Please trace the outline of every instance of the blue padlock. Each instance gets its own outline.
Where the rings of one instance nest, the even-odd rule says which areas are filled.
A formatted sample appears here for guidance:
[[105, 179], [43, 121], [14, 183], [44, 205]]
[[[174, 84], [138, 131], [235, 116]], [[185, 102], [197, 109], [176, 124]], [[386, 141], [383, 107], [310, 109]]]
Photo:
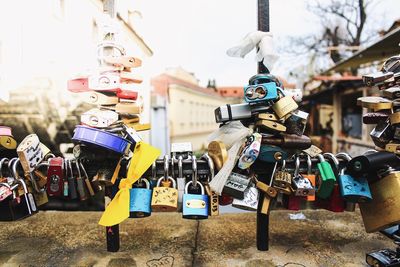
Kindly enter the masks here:
[[183, 218], [188, 219], [207, 219], [208, 217], [208, 210], [209, 202], [208, 195], [205, 195], [204, 188], [204, 186], [199, 182], [197, 182], [197, 185], [200, 186], [201, 190], [201, 194], [189, 194], [188, 191], [189, 185], [194, 183], [190, 181], [186, 184], [185, 188], [185, 192], [183, 196], [183, 208], [182, 215], [183, 213]]
[[[345, 168], [342, 168], [338, 178], [338, 183], [341, 195], [346, 201], [354, 203], [361, 203], [371, 201], [372, 197], [367, 179], [362, 177], [356, 179], [350, 175], [345, 174]], [[344, 153], [340, 153], [335, 156], [344, 158], [349, 161], [351, 157]]]
[[260, 154], [259, 152], [258, 158], [260, 161], [274, 163], [277, 161], [279, 161], [286, 160], [288, 156], [288, 153], [281, 148], [277, 146], [271, 145], [261, 145], [260, 150]]
[[147, 217], [151, 215], [151, 207], [152, 191], [150, 188], [150, 184], [148, 180], [143, 178], [140, 180], [146, 184], [146, 188], [134, 188], [130, 189], [130, 218], [140, 218]]

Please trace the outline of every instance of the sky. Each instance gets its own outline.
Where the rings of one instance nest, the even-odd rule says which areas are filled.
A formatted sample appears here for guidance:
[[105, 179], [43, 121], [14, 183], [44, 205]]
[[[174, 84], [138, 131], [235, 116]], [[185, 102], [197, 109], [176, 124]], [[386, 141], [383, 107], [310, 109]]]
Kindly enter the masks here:
[[[152, 76], [162, 73], [168, 67], [175, 67], [180, 66], [189, 71], [194, 73], [204, 87], [209, 79], [215, 78], [218, 86], [243, 86], [251, 76], [255, 74], [257, 68], [253, 53], [248, 55], [244, 59], [238, 58], [231, 58], [226, 55], [226, 50], [235, 45], [248, 33], [257, 29], [257, 0], [135, 0], [135, 8], [141, 12], [143, 19], [137, 19], [137, 28], [154, 52], [154, 56], [145, 63]], [[307, 35], [319, 30], [318, 18], [307, 11], [305, 0], [270, 0], [270, 28], [274, 36], [276, 49], [280, 51], [288, 45], [287, 38]], [[386, 28], [392, 24], [394, 19], [400, 18], [400, 0], [374, 0], [372, 8], [371, 23]], [[295, 57], [282, 56], [273, 69], [273, 74], [286, 75], [289, 69], [295, 67], [298, 61]]]

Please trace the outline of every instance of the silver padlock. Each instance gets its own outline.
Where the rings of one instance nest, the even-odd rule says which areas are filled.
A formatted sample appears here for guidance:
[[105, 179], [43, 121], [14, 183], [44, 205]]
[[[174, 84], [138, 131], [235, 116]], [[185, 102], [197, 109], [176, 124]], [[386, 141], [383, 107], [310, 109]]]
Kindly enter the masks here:
[[[185, 192], [186, 179], [183, 175], [183, 158], [184, 157], [180, 156], [178, 158], [178, 176], [176, 180], [177, 180], [178, 196], [178, 211], [181, 211], [182, 209], [182, 205], [184, 190]], [[174, 160], [174, 159], [175, 158], [171, 159]]]
[[234, 199], [231, 206], [241, 209], [245, 210], [256, 211], [258, 206], [259, 192], [257, 188], [255, 187], [253, 183], [251, 183], [244, 193], [244, 196], [243, 200], [238, 199]]
[[236, 173], [232, 172], [228, 178], [228, 179], [223, 189], [223, 193], [225, 193], [233, 197], [234, 198], [240, 199], [244, 199], [244, 194], [246, 189], [248, 188], [250, 181], [246, 176]]
[[295, 195], [298, 196], [311, 196], [315, 195], [315, 189], [311, 183], [310, 180], [305, 177], [304, 177], [299, 173], [300, 167], [300, 159], [298, 155], [296, 155], [295, 158], [295, 168], [294, 175], [292, 181], [293, 188], [295, 191]]

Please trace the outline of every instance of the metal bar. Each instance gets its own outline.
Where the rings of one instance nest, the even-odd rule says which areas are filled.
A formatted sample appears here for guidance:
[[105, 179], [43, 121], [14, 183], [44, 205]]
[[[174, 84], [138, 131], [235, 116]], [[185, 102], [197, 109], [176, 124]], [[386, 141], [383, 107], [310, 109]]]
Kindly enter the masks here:
[[[269, 247], [269, 215], [261, 214], [262, 202], [264, 201], [259, 201], [257, 212], [257, 229], [256, 233], [257, 245], [257, 249], [261, 251], [268, 251]], [[258, 0], [258, 30], [267, 32], [270, 30], [269, 15], [269, 0]], [[262, 62], [258, 62], [258, 73], [269, 73], [269, 71]], [[266, 182], [267, 177], [262, 176], [258, 178], [263, 182]], [[264, 193], [260, 193], [259, 199], [264, 199]], [[272, 171], [272, 167], [267, 169]]]

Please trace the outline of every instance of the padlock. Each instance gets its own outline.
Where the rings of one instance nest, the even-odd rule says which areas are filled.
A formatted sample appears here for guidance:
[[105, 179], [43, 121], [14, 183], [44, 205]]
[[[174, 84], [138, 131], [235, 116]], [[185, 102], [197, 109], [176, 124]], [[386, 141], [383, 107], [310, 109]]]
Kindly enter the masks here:
[[78, 161], [75, 162], [75, 163], [77, 171], [78, 177], [76, 178], [77, 190], [79, 197], [80, 200], [83, 201], [87, 200], [89, 198], [86, 187], [85, 186], [84, 180], [81, 175], [80, 169]]
[[398, 86], [394, 86], [396, 87], [393, 87], [383, 90], [383, 96], [390, 99], [396, 99], [400, 98], [400, 87]]
[[95, 194], [95, 192], [93, 188], [88, 175], [85, 168], [84, 167], [82, 163], [78, 160], [76, 161], [79, 161], [79, 166], [80, 168], [83, 172], [84, 176], [84, 180], [86, 188], [88, 191], [90, 196], [94, 196]]
[[278, 90], [277, 86], [275, 82], [265, 82], [267, 83], [250, 84], [244, 87], [244, 97], [245, 101], [249, 103], [254, 104], [276, 100], [278, 97]]
[[334, 212], [342, 212], [346, 209], [345, 208], [346, 205], [344, 200], [341, 196], [339, 187], [336, 183], [329, 198], [325, 199], [317, 198], [316, 202], [318, 207]]
[[259, 192], [252, 182], [250, 185], [245, 191], [243, 200], [238, 199], [234, 199], [231, 206], [241, 209], [245, 210], [256, 211], [258, 206], [258, 202]]
[[389, 111], [387, 110], [383, 110], [385, 111], [373, 112], [369, 112], [363, 115], [363, 123], [366, 124], [377, 124], [382, 121], [387, 121], [387, 120], [389, 117]]
[[273, 183], [275, 174], [277, 167], [278, 162], [275, 162], [273, 170], [270, 178], [269, 185], [259, 181], [254, 175], [254, 178], [256, 187], [261, 191], [262, 191], [262, 196], [263, 196], [260, 201], [262, 201], [260, 213], [264, 214], [268, 214], [271, 202], [271, 200], [277, 196], [278, 192], [272, 185]]
[[[357, 203], [366, 202], [372, 200], [370, 189], [367, 179], [363, 177], [355, 178], [345, 173], [345, 167], [341, 169], [340, 174], [338, 178], [338, 184], [340, 191], [341, 195], [346, 202]], [[339, 158], [342, 158], [348, 162], [352, 159], [348, 154], [344, 153], [340, 153], [336, 156]]]
[[17, 147], [17, 143], [15, 139], [11, 136], [0, 136], [0, 150], [4, 149], [11, 150], [15, 149]]
[[289, 117], [285, 120], [286, 132], [286, 133], [291, 134], [295, 134], [301, 137], [304, 133], [309, 115], [309, 113], [301, 111], [302, 110], [296, 110], [292, 112], [291, 112]]
[[109, 110], [101, 110], [97, 108], [95, 108], [86, 112], [81, 115], [81, 123], [92, 127], [101, 128], [105, 128], [110, 126], [118, 121], [118, 115], [116, 112]]
[[286, 207], [288, 210], [299, 211], [303, 202], [305, 199], [305, 197], [298, 196], [292, 195], [287, 195], [285, 196], [284, 197], [284, 203]]
[[367, 108], [372, 110], [375, 111], [386, 110], [390, 110], [392, 107], [392, 101], [382, 97], [371, 96], [367, 96], [365, 97], [359, 97], [357, 100], [357, 105], [364, 107], [362, 108]]
[[256, 160], [259, 154], [260, 150], [262, 136], [258, 133], [255, 133], [250, 136], [246, 142], [246, 144], [240, 157], [237, 164], [239, 169], [248, 169]]
[[334, 188], [335, 182], [336, 182], [336, 178], [331, 166], [324, 158], [322, 154], [319, 154], [318, 157], [320, 161], [317, 165], [319, 172], [319, 178], [317, 184], [318, 185], [317, 194], [318, 197], [324, 199], [328, 198], [331, 194]]
[[261, 113], [257, 115], [257, 119], [260, 120], [275, 121], [279, 121], [279, 118], [273, 113]]
[[375, 145], [379, 147], [384, 148], [386, 144], [390, 142], [393, 138], [394, 134], [393, 129], [389, 121], [383, 121], [378, 123], [376, 127], [371, 131], [370, 136], [372, 139]]
[[287, 161], [283, 160], [281, 170], [276, 170], [272, 186], [275, 188], [280, 192], [286, 194], [290, 194], [292, 193], [291, 186], [292, 180], [292, 176], [290, 172], [285, 171], [286, 162]]
[[226, 206], [232, 204], [233, 200], [233, 198], [229, 195], [223, 192], [222, 192], [220, 196], [219, 197], [219, 204], [222, 206]]
[[[312, 161], [310, 155], [307, 154], [307, 172], [306, 174], [302, 174], [303, 176], [304, 177], [308, 179], [313, 187], [316, 188], [316, 175], [312, 173]], [[315, 201], [316, 197], [315, 194], [313, 195], [308, 195], [306, 198], [307, 201]]]
[[[183, 197], [183, 206], [182, 217], [186, 219], [207, 219], [208, 217], [209, 202], [208, 197], [205, 193], [203, 185], [199, 182], [197, 182], [197, 177], [193, 173], [193, 181], [189, 181], [186, 185], [185, 189], [185, 193]], [[201, 194], [188, 194], [189, 184], [196, 188], [196, 186], [200, 186]]]
[[17, 181], [22, 187], [24, 191], [24, 194], [18, 196], [13, 199], [9, 202], [10, 207], [12, 216], [12, 220], [17, 220], [25, 218], [34, 214], [38, 212], [37, 208], [36, 203], [32, 194], [28, 192], [27, 186], [23, 180], [24, 179], [17, 179]]
[[391, 226], [400, 224], [400, 198], [398, 197], [400, 193], [400, 171], [391, 171], [385, 176], [370, 184], [371, 193], [373, 198], [372, 201], [359, 204], [362, 217], [366, 231], [369, 233], [385, 229]]
[[[157, 181], [157, 185], [153, 190], [152, 200], [151, 203], [152, 211], [161, 211], [165, 212], [176, 211], [178, 206], [178, 191], [176, 188], [176, 184], [175, 180], [171, 177], [162, 177]], [[172, 188], [170, 187], [161, 187], [161, 181], [167, 179], [168, 179], [172, 181]]]
[[400, 112], [395, 112], [389, 115], [389, 120], [391, 125], [396, 125], [400, 124]]
[[223, 142], [219, 141], [213, 141], [209, 143], [208, 148], [208, 155], [212, 158], [214, 165], [217, 170], [220, 170], [225, 162], [227, 161], [228, 157], [228, 153], [226, 147]]
[[389, 143], [385, 145], [385, 150], [388, 152], [394, 153], [398, 155], [400, 155], [400, 144], [398, 143]]
[[0, 202], [0, 221], [12, 221], [13, 219], [11, 210], [10, 205], [11, 200], [16, 196], [16, 193], [14, 191], [18, 186], [18, 184], [17, 184], [10, 186], [9, 184], [5, 183], [0, 188], [0, 190], [5, 189], [2, 187], [6, 187], [7, 189], [6, 195], [8, 195], [8, 191], [10, 191], [12, 193], [8, 196], [4, 196], [3, 200], [1, 201]]
[[258, 120], [256, 123], [256, 127], [257, 125], [260, 129], [262, 133], [264, 130], [269, 131], [273, 133], [284, 132], [286, 131], [286, 127], [282, 124], [279, 123], [275, 121], [265, 120]]
[[69, 199], [73, 200], [78, 198], [77, 186], [75, 177], [74, 176], [72, 167], [71, 160], [67, 160], [68, 165], [69, 175], [67, 178], [68, 184], [68, 193]]
[[311, 140], [308, 136], [304, 135], [299, 136], [294, 134], [289, 134], [284, 133], [277, 135], [273, 136], [266, 134], [260, 134], [262, 135], [262, 139], [261, 143], [264, 145], [273, 145], [278, 146], [282, 148], [291, 149], [301, 150], [310, 148], [311, 144], [312, 146]]
[[380, 152], [375, 152], [362, 155], [352, 158], [350, 162], [348, 163], [346, 172], [350, 175], [356, 178], [362, 177], [379, 169], [381, 169], [388, 165], [393, 166], [398, 166], [400, 161], [396, 154], [384, 151], [378, 151]]
[[64, 163], [63, 158], [59, 157], [55, 158], [53, 158], [49, 159], [49, 165], [47, 173], [47, 184], [46, 188], [48, 196], [60, 196], [63, 194], [64, 176]]
[[35, 134], [31, 134], [24, 138], [24, 140], [18, 145], [17, 149], [17, 153], [20, 160], [22, 166], [25, 172], [32, 172], [41, 161], [43, 160], [44, 156], [43, 152], [40, 145], [41, 144], [37, 135]]
[[139, 179], [139, 184], [144, 183], [146, 187], [144, 188], [139, 188], [135, 187], [131, 189], [130, 190], [130, 218], [140, 218], [147, 217], [151, 215], [151, 205], [152, 191], [150, 188], [150, 184], [148, 180], [144, 178]]
[[304, 197], [307, 196], [311, 196], [315, 195], [315, 189], [312, 185], [310, 181], [299, 173], [300, 165], [300, 160], [299, 156], [296, 156], [295, 163], [295, 168], [294, 175], [292, 181], [292, 183], [295, 195]]
[[0, 202], [5, 201], [9, 201], [13, 194], [13, 190], [9, 184], [5, 182], [1, 182], [3, 183], [0, 183]]
[[272, 105], [272, 108], [277, 116], [280, 118], [282, 118], [291, 112], [295, 111], [298, 107], [298, 106], [295, 100], [293, 100], [293, 98], [289, 96], [284, 96]]
[[[180, 156], [178, 158], [178, 175], [177, 180], [178, 198], [178, 210], [181, 211], [183, 206], [182, 205], [184, 190], [185, 192], [186, 179], [183, 175], [183, 158], [184, 157]], [[174, 160], [173, 158], [172, 160]]]
[[209, 175], [207, 181], [207, 182], [204, 187], [205, 187], [206, 194], [208, 195], [209, 199], [209, 215], [211, 216], [215, 216], [219, 215], [219, 198], [218, 194], [214, 191], [213, 191], [209, 185], [209, 183], [214, 177], [215, 172], [214, 165], [213, 161], [210, 156], [207, 153], [203, 155], [203, 158], [207, 161], [209, 169]]
[[259, 160], [261, 161], [273, 163], [277, 161], [287, 160], [288, 155], [287, 151], [286, 151], [281, 148], [277, 146], [269, 145], [261, 145], [260, 149], [260, 153], [258, 157]]
[[223, 192], [233, 197], [233, 198], [242, 199], [244, 198], [244, 193], [247, 188], [248, 188], [250, 180], [246, 176], [236, 173], [232, 172], [229, 176], [227, 180], [223, 189]]

